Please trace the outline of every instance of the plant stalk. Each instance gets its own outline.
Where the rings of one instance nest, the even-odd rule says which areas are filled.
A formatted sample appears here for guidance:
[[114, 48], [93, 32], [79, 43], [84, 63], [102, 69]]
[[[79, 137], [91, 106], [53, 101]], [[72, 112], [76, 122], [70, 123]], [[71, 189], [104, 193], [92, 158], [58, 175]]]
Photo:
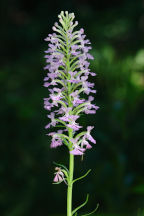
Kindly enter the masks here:
[[67, 216], [72, 216], [72, 196], [73, 182], [74, 165], [74, 155], [70, 154], [69, 159], [69, 182], [67, 192]]

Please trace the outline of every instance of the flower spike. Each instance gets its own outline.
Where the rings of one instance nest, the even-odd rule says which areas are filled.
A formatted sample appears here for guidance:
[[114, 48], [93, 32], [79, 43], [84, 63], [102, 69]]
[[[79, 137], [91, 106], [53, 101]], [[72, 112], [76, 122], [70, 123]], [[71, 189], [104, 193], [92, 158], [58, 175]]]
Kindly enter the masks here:
[[48, 43], [48, 47], [45, 53], [46, 64], [44, 68], [46, 75], [44, 79], [44, 87], [48, 89], [49, 93], [48, 97], [44, 98], [44, 107], [48, 112], [48, 122], [44, 129], [48, 129], [57, 128], [46, 134], [51, 137], [51, 141], [50, 148], [56, 148], [65, 145], [69, 154], [69, 171], [64, 165], [53, 163], [57, 166], [55, 170], [54, 184], [59, 184], [64, 181], [68, 187], [67, 194], [67, 216], [77, 216], [77, 211], [85, 205], [88, 201], [88, 194], [85, 202], [72, 211], [72, 189], [73, 183], [87, 176], [90, 170], [84, 175], [74, 180], [73, 181], [74, 163], [74, 156], [83, 156], [88, 150], [92, 148], [96, 141], [91, 134], [91, 132], [94, 126], [87, 126], [87, 129], [83, 129], [83, 125], [80, 125], [79, 118], [84, 114], [95, 114], [99, 107], [93, 103], [94, 97], [91, 95], [96, 93], [93, 83], [88, 80], [90, 76], [94, 77], [96, 74], [90, 70], [90, 61], [95, 58], [88, 52], [92, 49], [90, 41], [87, 39], [83, 28], [77, 29], [78, 23], [75, 19], [74, 13], [70, 13], [67, 11], [62, 11], [58, 16], [59, 22], [55, 22], [52, 28], [53, 32], [44, 39]]
[[[73, 13], [63, 12], [63, 11], [58, 15], [59, 23], [56, 22], [52, 28], [55, 33], [49, 34], [45, 39], [45, 41], [48, 41], [48, 48], [45, 52], [46, 54], [45, 56], [47, 64], [44, 69], [48, 71], [47, 75], [44, 80], [44, 87], [48, 88], [50, 92], [49, 97], [44, 99], [44, 108], [51, 112], [47, 117], [52, 121], [45, 126], [46, 130], [51, 127], [65, 127], [67, 133], [70, 129], [73, 135], [82, 128], [77, 121], [82, 113], [89, 114], [94, 114], [99, 107], [91, 103], [95, 99], [91, 96], [87, 98], [81, 98], [81, 94], [84, 93], [88, 95], [91, 93], [95, 93], [94, 87], [94, 83], [90, 83], [88, 80], [88, 75], [95, 75], [89, 68], [89, 60], [93, 60], [93, 56], [89, 52], [90, 48], [91, 50], [90, 41], [86, 37], [82, 28], [79, 30], [75, 31], [75, 27], [78, 25], [78, 21], [74, 22], [75, 17]], [[92, 125], [87, 127], [87, 132], [79, 144], [79, 146], [71, 142], [70, 146], [70, 154], [78, 155], [82, 155], [86, 150], [92, 147], [88, 141], [89, 141], [95, 144], [96, 142], [89, 133], [93, 129]], [[51, 133], [52, 138], [52, 142], [51, 147], [56, 147], [65, 144], [62, 137], [55, 135], [58, 133]], [[64, 134], [64, 131], [61, 132]]]

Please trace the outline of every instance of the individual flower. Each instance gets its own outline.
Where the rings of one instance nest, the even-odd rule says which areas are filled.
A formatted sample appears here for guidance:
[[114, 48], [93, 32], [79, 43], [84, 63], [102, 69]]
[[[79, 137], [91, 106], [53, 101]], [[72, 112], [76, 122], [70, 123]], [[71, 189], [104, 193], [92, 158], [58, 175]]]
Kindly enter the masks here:
[[58, 183], [59, 181], [59, 183], [63, 181], [64, 181], [64, 174], [61, 169], [60, 167], [56, 167], [55, 170], [57, 171], [53, 174], [55, 174], [54, 180], [52, 180], [56, 183]]
[[76, 124], [76, 120], [81, 116], [76, 115], [72, 115], [74, 116], [70, 116], [69, 120], [69, 124], [67, 124], [67, 127], [71, 128], [75, 131], [77, 131], [81, 128], [83, 127], [81, 126], [77, 123]]
[[73, 148], [70, 152], [70, 154], [77, 155], [83, 155], [86, 149], [81, 147], [77, 144], [78, 139], [71, 139], [71, 141], [73, 144]]
[[52, 119], [51, 120], [51, 123], [50, 123], [45, 126], [46, 130], [48, 128], [50, 128], [50, 126], [56, 126], [57, 122], [55, 119], [55, 115], [54, 112], [51, 112], [49, 116], [48, 114], [48, 118]]
[[[62, 144], [62, 139], [57, 133], [53, 132], [50, 133], [46, 135], [52, 136], [52, 139], [50, 147], [53, 148], [55, 148], [62, 145], [63, 143]], [[58, 132], [62, 133], [62, 131], [58, 131]]]
[[85, 135], [84, 136], [84, 137], [93, 143], [96, 144], [96, 140], [92, 137], [90, 133], [91, 131], [94, 127], [95, 126], [88, 126], [87, 129], [87, 131]]
[[84, 145], [86, 149], [91, 149], [92, 147], [86, 139], [86, 137], [84, 135], [81, 142], [81, 146], [84, 147]]

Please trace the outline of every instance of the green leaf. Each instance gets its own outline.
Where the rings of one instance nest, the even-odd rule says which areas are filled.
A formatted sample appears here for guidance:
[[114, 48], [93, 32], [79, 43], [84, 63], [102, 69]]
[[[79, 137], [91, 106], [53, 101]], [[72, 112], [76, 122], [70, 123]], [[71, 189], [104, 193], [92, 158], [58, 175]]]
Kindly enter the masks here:
[[54, 184], [59, 184], [63, 182], [64, 181], [59, 181], [61, 182], [51, 183]]
[[99, 206], [99, 205], [98, 203], [96, 207], [92, 212], [82, 215], [83, 216], [88, 216], [96, 212]]
[[63, 141], [66, 146], [69, 146], [69, 144], [65, 138], [63, 138]]
[[87, 203], [89, 198], [89, 194], [88, 193], [85, 201], [85, 202], [76, 208], [72, 211], [72, 215], [76, 213], [80, 208], [84, 207]]
[[86, 174], [74, 180], [73, 179], [73, 183], [81, 179], [82, 179], [88, 175], [91, 171], [91, 169], [89, 169]]

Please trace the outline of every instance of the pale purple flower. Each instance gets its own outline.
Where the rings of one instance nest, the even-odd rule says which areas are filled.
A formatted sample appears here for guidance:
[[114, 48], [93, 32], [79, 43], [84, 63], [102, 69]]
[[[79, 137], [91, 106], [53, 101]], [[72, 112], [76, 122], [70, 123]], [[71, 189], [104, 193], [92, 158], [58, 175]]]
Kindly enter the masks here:
[[91, 103], [94, 99], [94, 97], [90, 96], [88, 98], [88, 102], [87, 100], [88, 103], [85, 107], [84, 112], [87, 114], [95, 114], [96, 112], [97, 109], [98, 111], [99, 107]]
[[80, 125], [74, 121], [71, 121], [71, 123], [67, 124], [67, 127], [71, 128], [75, 131], [78, 131], [81, 127], [82, 129], [82, 126], [78, 126]]
[[80, 99], [78, 95], [77, 97], [74, 97], [74, 100], [72, 102], [74, 106], [79, 106], [77, 105], [81, 104], [85, 102], [85, 99]]
[[72, 45], [71, 48], [71, 54], [75, 56], [80, 54], [81, 52], [79, 50], [79, 46], [77, 45]]
[[66, 114], [64, 116], [59, 118], [61, 120], [71, 123], [71, 122], [76, 120], [76, 119], [80, 117], [78, 115], [74, 115]]
[[87, 128], [87, 132], [84, 136], [84, 137], [93, 143], [96, 144], [96, 140], [92, 137], [90, 133], [91, 131], [94, 127], [95, 126], [88, 126]]
[[84, 146], [86, 146], [86, 149], [91, 149], [92, 147], [86, 139], [85, 136], [82, 138], [81, 144], [82, 148]]
[[69, 116], [69, 112], [71, 112], [72, 108], [73, 107], [67, 107], [61, 106], [61, 108], [55, 112], [59, 113], [57, 114], [64, 114], [65, 116]]
[[53, 148], [55, 148], [62, 145], [63, 143], [62, 144], [62, 139], [56, 134], [58, 133], [52, 132], [46, 135], [52, 136], [52, 139], [50, 147]]
[[56, 170], [54, 180], [53, 180], [55, 183], [64, 181], [64, 174], [61, 169], [60, 167], [56, 167], [55, 170]]
[[77, 105], [81, 104], [85, 102], [85, 99], [80, 99], [80, 97], [77, 90], [76, 91], [70, 94], [73, 98], [73, 102], [72, 100], [73, 106], [79, 106]]
[[69, 124], [67, 124], [67, 127], [71, 128], [75, 131], [77, 131], [81, 128], [83, 127], [81, 126], [79, 126], [79, 124], [75, 122], [80, 116], [76, 115], [74, 115], [70, 117], [69, 120]]
[[50, 118], [51, 122], [52, 123], [50, 123], [44, 127], [47, 128], [45, 129], [50, 128], [50, 126], [56, 126], [57, 122], [55, 119], [55, 115], [54, 112], [51, 112], [49, 116], [48, 114], [48, 118]]
[[78, 139], [71, 139], [71, 140], [73, 144], [73, 150], [70, 151], [70, 154], [77, 155], [83, 155], [86, 149], [81, 147], [80, 146], [76, 144], [77, 140]]
[[47, 110], [52, 110], [50, 109], [54, 106], [49, 102], [50, 98], [44, 98], [44, 108]]
[[85, 150], [84, 148], [80, 148], [79, 146], [77, 147], [75, 147], [71, 152], [70, 150], [70, 154], [77, 155], [83, 155]]
[[87, 58], [93, 60], [94, 58], [91, 54], [87, 53]]

